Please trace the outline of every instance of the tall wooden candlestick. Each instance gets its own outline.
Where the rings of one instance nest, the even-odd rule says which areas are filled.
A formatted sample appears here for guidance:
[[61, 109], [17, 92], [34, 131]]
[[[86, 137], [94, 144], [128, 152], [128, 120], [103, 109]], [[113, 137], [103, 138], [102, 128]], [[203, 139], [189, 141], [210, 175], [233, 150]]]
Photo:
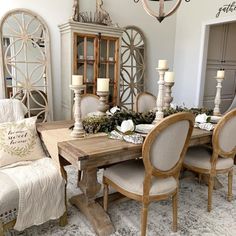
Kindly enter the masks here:
[[74, 97], [74, 117], [75, 121], [73, 131], [71, 132], [71, 136], [75, 138], [81, 138], [85, 136], [85, 130], [84, 132], [81, 116], [81, 98], [82, 92], [85, 88], [85, 85], [70, 85], [70, 89], [74, 91], [75, 96]]
[[220, 108], [221, 101], [221, 97], [222, 81], [225, 79], [222, 77], [216, 77], [217, 83], [216, 90], [217, 88], [216, 92], [215, 101], [214, 99], [215, 105], [214, 109], [213, 114], [217, 116], [217, 115], [221, 115]]
[[173, 97], [171, 96], [172, 92], [172, 87], [174, 86], [174, 82], [165, 82], [165, 92], [164, 103], [164, 107], [162, 108], [166, 109], [170, 108], [170, 104], [173, 100]]
[[157, 68], [159, 75], [159, 80], [158, 82], [159, 88], [157, 100], [157, 110], [155, 120], [154, 119], [153, 124], [155, 124], [161, 121], [164, 117], [163, 109], [164, 103], [164, 83], [165, 85], [164, 78], [165, 72], [168, 71], [168, 68]]

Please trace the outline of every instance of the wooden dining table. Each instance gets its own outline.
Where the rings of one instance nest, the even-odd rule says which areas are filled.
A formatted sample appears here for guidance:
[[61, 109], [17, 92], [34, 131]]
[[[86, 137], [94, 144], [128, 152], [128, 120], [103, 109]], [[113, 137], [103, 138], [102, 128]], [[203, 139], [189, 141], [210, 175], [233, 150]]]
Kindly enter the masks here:
[[[134, 144], [119, 140], [109, 139], [105, 133], [98, 136], [88, 135], [87, 137], [80, 139], [68, 140], [57, 143], [59, 159], [62, 166], [69, 164], [75, 166], [79, 171], [83, 171], [82, 177], [78, 184], [78, 185], [82, 192], [83, 193], [69, 199], [71, 203], [80, 209], [88, 219], [97, 235], [103, 236], [112, 234], [115, 230], [113, 225], [108, 215], [100, 204], [96, 201], [96, 197], [101, 188], [101, 184], [97, 181], [97, 173], [99, 168], [124, 161], [135, 159], [139, 159], [142, 155], [142, 144]], [[190, 143], [190, 146], [192, 146], [211, 143], [212, 132], [194, 128]], [[58, 130], [62, 128], [67, 128], [73, 123], [66, 121], [59, 122], [56, 122], [44, 124], [39, 124], [37, 129], [40, 134], [43, 142], [43, 131], [53, 129]]]

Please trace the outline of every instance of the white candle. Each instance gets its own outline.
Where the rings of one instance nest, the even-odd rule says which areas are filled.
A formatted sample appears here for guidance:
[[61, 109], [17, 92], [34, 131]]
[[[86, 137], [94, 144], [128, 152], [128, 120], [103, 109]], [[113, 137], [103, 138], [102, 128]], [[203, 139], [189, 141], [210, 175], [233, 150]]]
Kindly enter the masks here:
[[223, 70], [218, 70], [217, 73], [217, 78], [224, 78], [225, 74], [225, 71]]
[[109, 80], [111, 79], [107, 78], [98, 78], [97, 81], [97, 91], [102, 92], [108, 92], [109, 90]]
[[161, 69], [167, 69], [168, 68], [167, 64], [167, 60], [159, 60], [158, 63], [158, 68]]
[[165, 79], [164, 77], [165, 82], [174, 82], [174, 72], [170, 72], [169, 71], [165, 72]]
[[72, 75], [72, 85], [79, 86], [83, 85], [83, 76], [81, 75]]

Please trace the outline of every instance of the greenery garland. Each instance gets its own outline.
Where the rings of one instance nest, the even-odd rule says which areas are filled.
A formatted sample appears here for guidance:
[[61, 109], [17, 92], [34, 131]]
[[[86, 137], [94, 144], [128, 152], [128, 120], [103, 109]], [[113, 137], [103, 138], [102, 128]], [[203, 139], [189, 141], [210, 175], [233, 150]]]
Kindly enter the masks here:
[[[116, 126], [120, 126], [123, 121], [125, 120], [132, 119], [135, 125], [142, 124], [151, 124], [155, 118], [155, 110], [141, 113], [132, 111], [130, 110], [119, 110], [121, 111], [116, 111], [113, 115], [105, 116], [95, 116], [87, 117], [83, 120], [83, 124], [84, 128], [87, 133], [108, 132], [110, 132], [116, 128]], [[185, 107], [178, 107], [174, 108], [164, 109], [164, 117], [180, 112], [190, 112], [194, 114], [196, 117], [199, 113], [200, 114], [206, 113], [208, 115], [212, 115], [214, 111], [204, 108], [191, 108], [189, 109]]]

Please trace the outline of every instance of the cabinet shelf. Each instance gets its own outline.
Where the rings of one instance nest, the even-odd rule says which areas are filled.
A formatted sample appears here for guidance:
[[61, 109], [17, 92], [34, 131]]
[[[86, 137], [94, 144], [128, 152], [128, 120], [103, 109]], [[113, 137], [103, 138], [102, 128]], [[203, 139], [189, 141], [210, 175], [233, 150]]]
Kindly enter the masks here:
[[79, 59], [81, 60], [77, 60], [77, 64], [82, 64], [86, 63], [92, 65], [95, 63], [95, 60], [85, 60]]
[[103, 60], [105, 61], [100, 61], [101, 64], [116, 64], [116, 61], [115, 61]]

